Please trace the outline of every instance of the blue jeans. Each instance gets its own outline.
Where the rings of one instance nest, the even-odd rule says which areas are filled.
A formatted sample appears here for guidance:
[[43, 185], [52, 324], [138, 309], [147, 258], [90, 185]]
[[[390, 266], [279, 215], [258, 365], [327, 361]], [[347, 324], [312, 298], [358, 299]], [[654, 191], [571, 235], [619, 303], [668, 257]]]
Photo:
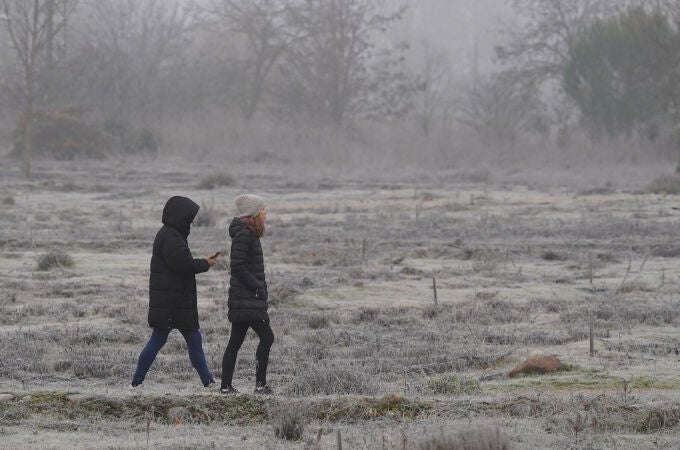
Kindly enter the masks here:
[[[148, 342], [140, 354], [136, 370], [132, 382], [138, 385], [142, 383], [157, 354], [165, 344], [171, 330], [162, 329], [154, 327], [152, 334]], [[208, 385], [212, 378], [212, 376], [207, 366], [206, 359], [202, 347], [202, 338], [199, 330], [179, 330], [182, 334], [187, 344], [190, 360], [193, 366], [197, 371], [204, 386]]]

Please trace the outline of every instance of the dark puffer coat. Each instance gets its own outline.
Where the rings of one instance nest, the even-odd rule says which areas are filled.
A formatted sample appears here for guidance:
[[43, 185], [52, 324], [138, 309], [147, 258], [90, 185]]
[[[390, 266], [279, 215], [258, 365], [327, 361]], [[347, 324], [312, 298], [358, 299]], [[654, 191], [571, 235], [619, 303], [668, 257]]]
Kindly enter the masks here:
[[235, 217], [229, 228], [229, 234], [232, 240], [230, 256], [231, 260], [230, 265], [231, 274], [228, 298], [228, 317], [231, 322], [244, 322], [269, 321], [267, 296], [266, 292], [267, 288], [265, 277], [263, 253], [260, 240], [244, 223], [240, 218]]
[[148, 320], [149, 326], [166, 329], [199, 330], [196, 283], [195, 274], [209, 271], [209, 265], [206, 260], [193, 258], [187, 242], [191, 224], [200, 207], [189, 198], [176, 196], [169, 199], [164, 208], [162, 221], [164, 225], [157, 233], [153, 246], [153, 254], [151, 259], [149, 293], [150, 298]]

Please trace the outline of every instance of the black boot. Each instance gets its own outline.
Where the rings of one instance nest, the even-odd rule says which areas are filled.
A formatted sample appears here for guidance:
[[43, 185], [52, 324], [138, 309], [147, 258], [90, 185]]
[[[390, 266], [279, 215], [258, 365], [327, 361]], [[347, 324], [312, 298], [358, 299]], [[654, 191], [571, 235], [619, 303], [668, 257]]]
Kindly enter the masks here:
[[254, 390], [254, 393], [257, 394], [265, 395], [269, 395], [273, 394], [273, 391], [267, 384], [258, 382]]
[[222, 394], [228, 395], [231, 394], [237, 394], [240, 392], [233, 387], [234, 386], [229, 385], [225, 387], [221, 387], [219, 391]]

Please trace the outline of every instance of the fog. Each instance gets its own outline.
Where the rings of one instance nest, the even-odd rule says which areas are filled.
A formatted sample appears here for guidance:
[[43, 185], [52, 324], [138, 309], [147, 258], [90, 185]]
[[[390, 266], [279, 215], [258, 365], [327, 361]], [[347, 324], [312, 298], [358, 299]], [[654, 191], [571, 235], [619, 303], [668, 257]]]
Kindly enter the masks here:
[[[4, 0], [0, 76], [0, 117], [7, 165], [18, 160], [27, 175], [33, 160], [100, 158], [137, 155], [261, 156], [276, 154], [291, 164], [415, 166], [430, 167], [537, 162], [568, 164], [588, 158], [619, 161], [641, 158], [654, 162], [676, 159], [677, 84], [673, 75], [677, 59], [672, 42], [677, 39], [677, 5], [673, 2], [597, 0], [569, 2], [440, 0], [404, 1], [326, 0], [258, 0], [245, 5], [225, 0], [175, 1], [57, 0], [29, 2]], [[634, 47], [640, 57], [610, 68], [613, 77], [633, 80], [618, 91], [604, 88], [581, 56], [587, 50], [585, 37], [600, 24], [629, 16], [631, 25], [637, 10], [664, 23], [658, 38], [645, 40], [621, 25], [620, 40], [637, 39]], [[661, 66], [658, 72], [640, 72], [637, 67]], [[651, 92], [652, 101], [640, 99], [641, 92]], [[618, 57], [613, 54], [596, 56], [599, 61]], [[627, 77], [636, 71], [643, 76]]]
[[[671, 0], [0, 0], [0, 448], [144, 448], [341, 449], [680, 448], [680, 304], [680, 247], [677, 242], [680, 159], [680, 1]], [[238, 361], [230, 341], [234, 303], [265, 343], [241, 326]], [[149, 329], [157, 323], [192, 327], [180, 333]], [[149, 310], [174, 316], [160, 322], [146, 320]], [[166, 215], [167, 199], [182, 207]]]

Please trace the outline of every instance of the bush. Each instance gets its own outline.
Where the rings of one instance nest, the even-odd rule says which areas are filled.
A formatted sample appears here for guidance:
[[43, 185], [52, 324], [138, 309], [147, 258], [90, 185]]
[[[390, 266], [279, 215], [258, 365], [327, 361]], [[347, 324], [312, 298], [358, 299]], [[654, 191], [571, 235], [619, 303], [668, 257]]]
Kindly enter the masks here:
[[117, 153], [132, 154], [147, 153], [153, 155], [157, 155], [159, 146], [157, 136], [148, 128], [137, 128], [129, 123], [116, 119], [109, 119], [104, 122], [104, 131], [106, 135], [108, 143], [112, 150]]
[[648, 186], [647, 190], [649, 193], [662, 194], [680, 194], [680, 176], [663, 176], [656, 179]]
[[299, 408], [291, 408], [287, 405], [281, 405], [277, 406], [273, 406], [268, 409], [269, 422], [273, 425], [275, 436], [280, 439], [285, 439], [291, 441], [297, 441], [302, 439], [306, 420], [305, 416]]
[[208, 176], [201, 181], [198, 186], [198, 189], [209, 189], [211, 190], [219, 187], [228, 186], [232, 186], [235, 182], [234, 178], [230, 175], [223, 173], [217, 173]]
[[6, 196], [2, 198], [2, 203], [3, 205], [12, 206], [16, 204], [14, 197], [10, 196]]
[[466, 429], [457, 433], [445, 433], [443, 429], [438, 433], [422, 438], [416, 447], [421, 450], [508, 450], [512, 448], [511, 441], [502, 433], [498, 427], [493, 428], [478, 426], [480, 427]]
[[426, 382], [427, 389], [436, 394], [448, 394], [455, 395], [471, 393], [480, 390], [479, 380], [460, 377], [454, 374], [448, 374], [430, 379]]
[[75, 262], [71, 256], [66, 253], [62, 251], [58, 251], [54, 252], [50, 252], [43, 254], [39, 255], [38, 259], [37, 270], [42, 271], [47, 271], [51, 270], [55, 268], [71, 268], [75, 266]]
[[[80, 156], [99, 158], [104, 158], [107, 145], [106, 139], [103, 133], [96, 127], [86, 122], [84, 117], [87, 110], [77, 107], [64, 107], [47, 110], [39, 110], [34, 113], [33, 144], [33, 154], [37, 156], [50, 156], [56, 159], [70, 160]], [[13, 150], [12, 155], [18, 156], [23, 153], [26, 118], [22, 116], [13, 133]]]

